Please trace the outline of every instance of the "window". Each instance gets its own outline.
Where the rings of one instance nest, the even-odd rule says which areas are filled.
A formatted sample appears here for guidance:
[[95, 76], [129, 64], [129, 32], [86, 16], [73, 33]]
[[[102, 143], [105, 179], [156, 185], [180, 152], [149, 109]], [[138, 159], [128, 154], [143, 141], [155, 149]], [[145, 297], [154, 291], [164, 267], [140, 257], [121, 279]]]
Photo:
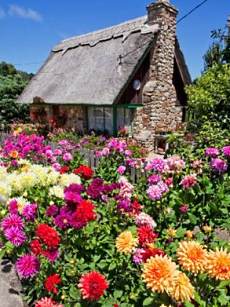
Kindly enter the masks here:
[[108, 107], [88, 107], [88, 126], [89, 130], [94, 130], [98, 132], [107, 132], [110, 134], [114, 133], [113, 132], [113, 109]]
[[122, 108], [117, 108], [117, 128], [118, 130], [125, 127], [130, 128], [131, 128], [133, 114], [133, 110], [132, 109]]

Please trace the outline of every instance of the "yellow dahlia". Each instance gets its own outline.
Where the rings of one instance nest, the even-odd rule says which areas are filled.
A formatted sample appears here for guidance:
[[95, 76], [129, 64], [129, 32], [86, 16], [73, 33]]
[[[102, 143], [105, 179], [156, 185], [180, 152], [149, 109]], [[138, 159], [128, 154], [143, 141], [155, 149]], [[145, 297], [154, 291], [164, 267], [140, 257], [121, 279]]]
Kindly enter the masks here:
[[183, 273], [178, 271], [179, 272], [175, 275], [174, 280], [172, 286], [169, 291], [169, 294], [174, 300], [182, 302], [189, 301], [191, 301], [192, 298], [194, 298], [194, 294], [195, 290], [190, 281], [188, 277]]
[[216, 251], [213, 251], [209, 252], [208, 257], [206, 269], [209, 275], [214, 278], [220, 280], [226, 280], [230, 279], [230, 253], [229, 253], [225, 250], [221, 248], [220, 250], [216, 248]]
[[130, 253], [137, 244], [137, 239], [133, 237], [132, 233], [129, 231], [124, 231], [117, 237], [116, 242], [116, 247], [119, 252], [126, 253], [126, 254]]
[[193, 273], [197, 274], [198, 272], [202, 272], [205, 270], [205, 266], [207, 259], [207, 252], [198, 242], [194, 241], [184, 241], [179, 244], [179, 246], [177, 250], [177, 255], [179, 263], [184, 269]]
[[154, 292], [159, 292], [161, 293], [168, 290], [170, 288], [173, 281], [174, 275], [176, 271], [176, 264], [170, 260], [167, 255], [163, 257], [158, 255], [157, 256], [149, 258], [145, 264], [144, 264], [142, 277], [146, 284], [148, 288], [149, 288]]

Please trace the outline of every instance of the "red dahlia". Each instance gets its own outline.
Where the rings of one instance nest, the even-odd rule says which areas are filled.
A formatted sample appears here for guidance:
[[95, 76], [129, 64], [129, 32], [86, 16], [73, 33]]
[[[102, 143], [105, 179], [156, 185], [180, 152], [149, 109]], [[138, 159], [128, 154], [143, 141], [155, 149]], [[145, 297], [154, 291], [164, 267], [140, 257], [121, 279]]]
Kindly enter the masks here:
[[32, 240], [30, 244], [30, 247], [33, 254], [37, 256], [41, 254], [42, 252], [42, 248], [40, 243], [39, 240]]
[[78, 286], [84, 299], [87, 299], [91, 301], [95, 301], [99, 299], [104, 293], [105, 291], [108, 287], [108, 283], [104, 276], [96, 271], [93, 271], [83, 275], [80, 279]]
[[93, 170], [89, 167], [84, 165], [80, 165], [79, 167], [74, 170], [74, 173], [82, 177], [86, 180], [91, 179], [93, 175]]
[[55, 229], [46, 224], [40, 224], [39, 226], [38, 224], [36, 231], [36, 235], [39, 239], [43, 241], [43, 243], [47, 245], [48, 248], [54, 249], [58, 247], [60, 240], [59, 234], [57, 233]]
[[73, 215], [71, 223], [73, 227], [79, 229], [85, 226], [88, 222], [96, 219], [95, 207], [91, 202], [87, 200], [83, 200], [77, 207], [77, 208], [74, 214]]
[[61, 283], [61, 279], [59, 275], [58, 274], [54, 274], [49, 276], [48, 276], [45, 281], [44, 284], [45, 289], [49, 292], [51, 292], [55, 294], [59, 293], [58, 292], [57, 285]]
[[159, 256], [163, 256], [165, 255], [164, 251], [158, 248], [147, 248], [149, 249], [145, 249], [144, 254], [143, 252], [142, 257], [144, 264], [150, 257], [154, 257], [158, 255]]
[[64, 174], [68, 172], [69, 171], [69, 167], [67, 166], [62, 166], [59, 171], [61, 174]]
[[154, 231], [153, 233], [152, 227], [151, 227], [148, 225], [144, 225], [139, 227], [138, 228], [138, 237], [139, 243], [141, 246], [145, 246], [146, 244], [151, 243], [157, 238], [157, 235]]

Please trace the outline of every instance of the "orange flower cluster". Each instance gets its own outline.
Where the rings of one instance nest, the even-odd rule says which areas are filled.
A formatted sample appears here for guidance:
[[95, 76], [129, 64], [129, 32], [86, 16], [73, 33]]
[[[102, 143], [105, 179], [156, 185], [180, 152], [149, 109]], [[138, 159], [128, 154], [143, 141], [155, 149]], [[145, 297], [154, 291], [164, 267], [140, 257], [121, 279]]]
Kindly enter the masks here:
[[[149, 258], [145, 264], [144, 264], [142, 277], [148, 287], [154, 292], [162, 293], [165, 292], [175, 301], [183, 303], [187, 301], [191, 301], [194, 297], [195, 290], [186, 274], [178, 270], [176, 264], [167, 256], [161, 256], [157, 255], [157, 256]], [[178, 262], [182, 268], [194, 274], [203, 273], [207, 273], [212, 278], [220, 280], [226, 280], [230, 279], [230, 253], [223, 249], [208, 252], [199, 242], [193, 241], [184, 241], [179, 244], [177, 251]]]

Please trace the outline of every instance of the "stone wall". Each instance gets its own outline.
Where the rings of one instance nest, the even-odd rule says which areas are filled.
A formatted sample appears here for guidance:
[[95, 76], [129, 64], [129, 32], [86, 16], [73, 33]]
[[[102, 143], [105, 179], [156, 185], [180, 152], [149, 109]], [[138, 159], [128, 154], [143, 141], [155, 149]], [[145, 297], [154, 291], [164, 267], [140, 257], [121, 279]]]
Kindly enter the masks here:
[[150, 148], [154, 146], [154, 135], [159, 133], [172, 131], [176, 129], [178, 125], [182, 122], [182, 111], [181, 107], [177, 105], [177, 99], [176, 92], [173, 81], [175, 45], [176, 29], [176, 22], [177, 10], [165, 0], [159, 0], [155, 3], [148, 6], [148, 23], [152, 25], [156, 23], [159, 24], [160, 28], [156, 38], [156, 42], [153, 49], [150, 54], [150, 60], [149, 79], [145, 85], [143, 91], [143, 108], [136, 111], [133, 128], [134, 136], [146, 146]]

